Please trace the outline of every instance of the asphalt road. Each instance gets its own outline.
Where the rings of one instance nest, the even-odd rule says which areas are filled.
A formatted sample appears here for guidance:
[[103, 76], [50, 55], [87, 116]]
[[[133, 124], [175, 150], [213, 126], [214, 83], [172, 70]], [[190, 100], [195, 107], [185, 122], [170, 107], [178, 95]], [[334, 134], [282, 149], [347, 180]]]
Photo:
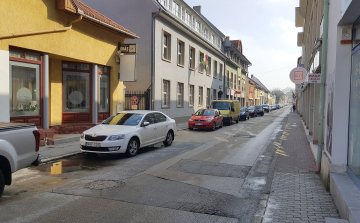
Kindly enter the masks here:
[[123, 155], [79, 155], [53, 163], [44, 164], [35, 168], [29, 168], [16, 172], [13, 176], [13, 185], [5, 188], [5, 192], [0, 200], [0, 222], [140, 222], [222, 222], [252, 222], [261, 202], [271, 186], [273, 162], [275, 150], [271, 147], [272, 143], [279, 139], [286, 117], [291, 110], [287, 107], [266, 114], [262, 117], [252, 118], [215, 131], [193, 130], [177, 131], [173, 145], [169, 147], [158, 146], [144, 149], [135, 157], [127, 158]]

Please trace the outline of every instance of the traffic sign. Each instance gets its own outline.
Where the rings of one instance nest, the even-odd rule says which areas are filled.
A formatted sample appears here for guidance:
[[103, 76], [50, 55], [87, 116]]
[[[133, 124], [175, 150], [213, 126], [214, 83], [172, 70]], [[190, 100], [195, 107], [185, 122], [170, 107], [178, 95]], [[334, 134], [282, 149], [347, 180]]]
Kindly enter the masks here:
[[297, 84], [302, 83], [306, 80], [307, 76], [307, 72], [304, 68], [300, 67], [295, 67], [297, 68], [292, 69], [289, 76], [290, 76], [290, 79], [293, 83]]
[[131, 100], [132, 105], [137, 105], [139, 101], [138, 97], [137, 96], [133, 96], [132, 95]]

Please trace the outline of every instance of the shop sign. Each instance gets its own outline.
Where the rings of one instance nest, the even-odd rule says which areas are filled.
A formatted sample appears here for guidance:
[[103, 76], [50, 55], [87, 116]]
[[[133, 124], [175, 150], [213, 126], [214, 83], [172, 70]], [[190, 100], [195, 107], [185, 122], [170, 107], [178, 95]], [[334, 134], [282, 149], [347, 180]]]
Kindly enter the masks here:
[[289, 76], [291, 81], [296, 84], [302, 83], [306, 80], [307, 76], [307, 72], [304, 68], [300, 67], [295, 67], [297, 68], [292, 69]]
[[119, 44], [119, 47], [118, 47], [121, 52], [121, 54], [126, 53], [137, 53], [137, 44]]
[[311, 73], [313, 74], [309, 74], [308, 81], [308, 83], [321, 83], [321, 74], [317, 73]]

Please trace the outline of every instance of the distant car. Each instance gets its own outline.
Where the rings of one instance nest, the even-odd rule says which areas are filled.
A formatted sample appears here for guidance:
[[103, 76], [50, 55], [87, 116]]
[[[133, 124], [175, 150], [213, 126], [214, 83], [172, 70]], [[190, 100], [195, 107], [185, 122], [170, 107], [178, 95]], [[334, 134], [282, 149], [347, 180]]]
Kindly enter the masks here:
[[140, 148], [152, 145], [161, 142], [166, 146], [170, 146], [173, 142], [176, 130], [176, 124], [175, 120], [160, 112], [145, 110], [147, 111], [137, 110], [127, 111], [114, 114], [100, 124], [83, 132], [80, 138], [80, 143], [81, 151], [95, 153], [125, 153], [130, 157], [135, 156]]
[[264, 112], [265, 110], [268, 114], [270, 110], [270, 109], [269, 105], [265, 104], [263, 105], [262, 105]]
[[248, 107], [249, 115], [249, 116], [253, 117], [257, 117], [258, 114], [256, 108], [255, 110], [255, 106], [250, 106]]
[[257, 111], [258, 115], [259, 115], [263, 116], [264, 114], [264, 110], [262, 106], [263, 105], [256, 105], [255, 108]]
[[193, 130], [194, 128], [211, 129], [215, 131], [217, 127], [222, 128], [223, 126], [223, 115], [220, 114], [219, 110], [215, 109], [200, 109], [194, 114], [192, 116], [189, 120], [188, 123], [189, 130]]
[[241, 107], [240, 112], [240, 119], [245, 120], [249, 119], [250, 118], [249, 116], [249, 112], [247, 108], [245, 107]]
[[276, 104], [276, 109], [280, 109], [280, 105], [278, 104]]

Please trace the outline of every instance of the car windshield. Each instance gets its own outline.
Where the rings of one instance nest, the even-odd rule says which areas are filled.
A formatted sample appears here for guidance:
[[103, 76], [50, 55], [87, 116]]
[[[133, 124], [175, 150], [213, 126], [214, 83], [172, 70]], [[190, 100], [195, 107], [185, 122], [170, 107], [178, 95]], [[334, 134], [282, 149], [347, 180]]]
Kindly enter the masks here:
[[208, 110], [200, 109], [202, 110], [198, 110], [195, 114], [195, 115], [200, 116], [214, 116], [214, 110]]
[[245, 112], [245, 108], [243, 107], [241, 107], [240, 111], [243, 112]]
[[262, 107], [266, 108], [267, 107], [269, 106], [267, 105], [262, 105]]
[[113, 125], [120, 125], [135, 126], [139, 124], [143, 116], [143, 114], [125, 113], [119, 113], [111, 116], [102, 123], [102, 124]]
[[249, 108], [248, 106], [248, 110], [254, 110], [254, 106], [250, 106]]
[[256, 109], [261, 109], [263, 107], [261, 106], [255, 106]]
[[212, 108], [214, 108], [220, 110], [230, 110], [230, 102], [223, 102], [219, 101], [221, 102], [212, 102]]

